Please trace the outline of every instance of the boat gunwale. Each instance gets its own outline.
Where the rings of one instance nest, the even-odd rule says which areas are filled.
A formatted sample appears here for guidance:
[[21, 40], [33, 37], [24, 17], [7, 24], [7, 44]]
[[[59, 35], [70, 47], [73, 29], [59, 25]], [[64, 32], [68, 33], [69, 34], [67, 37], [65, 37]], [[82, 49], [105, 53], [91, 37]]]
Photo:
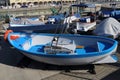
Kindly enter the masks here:
[[[110, 40], [114, 42], [114, 44], [108, 49], [100, 52], [91, 52], [86, 54], [66, 54], [66, 55], [64, 55], [62, 54], [62, 55], [57, 55], [57, 54], [56, 55], [55, 54], [43, 54], [42, 53], [40, 54], [40, 51], [39, 54], [38, 53], [33, 53], [26, 50], [20, 49], [21, 48], [15, 47], [16, 49], [20, 50], [22, 52], [26, 53], [26, 54], [36, 55], [36, 56], [42, 56], [42, 57], [52, 57], [52, 58], [85, 58], [85, 57], [94, 57], [94, 56], [101, 56], [101, 55], [104, 55], [111, 52], [112, 50], [114, 50], [114, 48], [117, 48], [117, 44], [119, 43], [117, 41], [109, 38], [106, 38], [106, 37], [99, 37], [99, 36], [87, 36], [87, 37], [89, 37], [89, 38], [102, 38], [107, 40]], [[11, 33], [8, 35], [8, 39], [11, 44], [13, 45], [9, 38], [10, 38], [10, 35]], [[86, 37], [86, 36], [83, 35], [76, 35], [77, 38], [78, 36]], [[73, 36], [73, 35], [70, 34], [65, 34], [64, 36], [67, 36], [70, 35]], [[47, 35], [43, 33], [40, 33], [40, 34]], [[61, 34], [57, 34], [57, 35], [61, 35]], [[48, 35], [51, 35], [51, 34], [48, 34]], [[18, 33], [17, 34], [18, 34]], [[55, 34], [56, 35], [56, 34]], [[98, 54], [99, 53], [99, 54]]]

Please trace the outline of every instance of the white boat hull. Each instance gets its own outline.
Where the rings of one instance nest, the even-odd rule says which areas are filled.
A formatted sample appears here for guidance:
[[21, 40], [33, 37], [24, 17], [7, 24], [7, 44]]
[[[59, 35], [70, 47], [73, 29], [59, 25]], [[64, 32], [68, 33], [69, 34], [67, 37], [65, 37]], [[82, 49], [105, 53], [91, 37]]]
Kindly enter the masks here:
[[82, 23], [78, 22], [76, 23], [77, 27], [77, 30], [80, 31], [85, 31], [85, 32], [95, 27], [96, 25], [96, 20], [95, 22], [89, 23]]
[[113, 53], [114, 55], [116, 50], [115, 48], [111, 54], [111, 52], [107, 54], [99, 56], [96, 56], [92, 57], [94, 56], [90, 57], [78, 58], [58, 58], [46, 57], [38, 56], [30, 54], [27, 54], [23, 52], [22, 53], [26, 56], [34, 60], [45, 63], [57, 65], [79, 65], [90, 64], [94, 64], [109, 63], [113, 63], [117, 62], [117, 60], [113, 58], [112, 57]]

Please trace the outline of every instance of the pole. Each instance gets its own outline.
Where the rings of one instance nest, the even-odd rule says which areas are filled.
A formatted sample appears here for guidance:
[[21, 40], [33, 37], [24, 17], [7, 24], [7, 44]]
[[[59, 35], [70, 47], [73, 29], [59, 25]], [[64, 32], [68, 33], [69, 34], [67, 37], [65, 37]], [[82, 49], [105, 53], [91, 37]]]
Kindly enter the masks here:
[[6, 0], [6, 1], [5, 4], [6, 2], [6, 7], [8, 7], [8, 0]]
[[6, 4], [7, 10], [7, 14], [9, 17], [9, 9], [8, 0], [6, 0]]
[[6, 12], [5, 21], [7, 23], [9, 23], [10, 19], [9, 10], [8, 0], [6, 0], [7, 13]]
[[62, 12], [63, 6], [62, 0], [61, 1], [61, 5], [60, 3], [61, 7], [60, 5], [61, 9], [60, 9]]
[[9, 12], [8, 11], [9, 9], [8, 0], [6, 0], [6, 4], [7, 10], [7, 15]]
[[80, 3], [78, 2], [80, 1], [76, 0], [77, 4]]

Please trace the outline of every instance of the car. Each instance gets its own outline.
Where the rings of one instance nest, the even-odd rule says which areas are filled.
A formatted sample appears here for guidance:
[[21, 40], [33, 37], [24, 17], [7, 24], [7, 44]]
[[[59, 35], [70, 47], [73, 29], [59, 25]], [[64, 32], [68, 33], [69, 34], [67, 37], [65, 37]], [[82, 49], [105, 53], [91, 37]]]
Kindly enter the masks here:
[[22, 5], [21, 8], [28, 8], [28, 6], [24, 5]]

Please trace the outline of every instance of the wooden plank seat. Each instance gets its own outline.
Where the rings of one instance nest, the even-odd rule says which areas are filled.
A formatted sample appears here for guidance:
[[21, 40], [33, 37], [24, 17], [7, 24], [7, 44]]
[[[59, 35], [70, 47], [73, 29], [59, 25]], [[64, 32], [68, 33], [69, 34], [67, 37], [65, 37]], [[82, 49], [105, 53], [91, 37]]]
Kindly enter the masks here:
[[44, 49], [45, 53], [51, 54], [62, 53], [72, 53], [73, 51], [69, 49], [63, 47], [57, 46], [45, 46]]
[[84, 48], [84, 46], [79, 45], [77, 46], [75, 47], [77, 48]]

